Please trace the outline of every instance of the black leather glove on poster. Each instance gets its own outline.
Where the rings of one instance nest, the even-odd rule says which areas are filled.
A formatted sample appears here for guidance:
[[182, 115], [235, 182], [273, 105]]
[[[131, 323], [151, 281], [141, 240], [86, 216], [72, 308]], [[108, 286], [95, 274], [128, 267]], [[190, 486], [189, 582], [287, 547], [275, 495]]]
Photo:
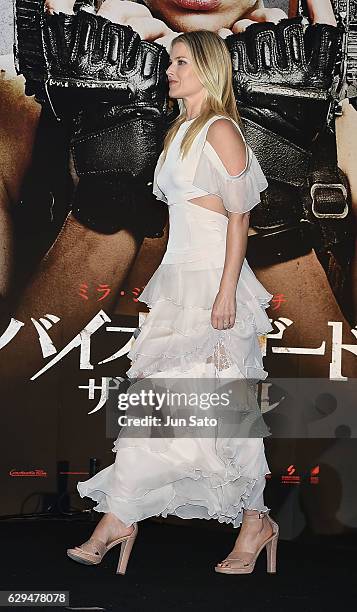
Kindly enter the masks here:
[[269, 181], [269, 186], [263, 195], [261, 203], [251, 213], [251, 226], [259, 232], [249, 238], [248, 257], [254, 265], [267, 265], [300, 256], [314, 249], [326, 273], [333, 291], [342, 309], [351, 302], [347, 295], [348, 270], [353, 253], [354, 231], [349, 184], [345, 176], [337, 166], [335, 135], [331, 118], [336, 67], [339, 60], [341, 33], [338, 27], [320, 23], [304, 25], [301, 17], [282, 20], [276, 24], [268, 22], [249, 25], [245, 32], [226, 37], [226, 41], [232, 57], [235, 95], [248, 140], [255, 152]]
[[[160, 45], [143, 40], [130, 26], [117, 25], [101, 17], [82, 10], [73, 15], [40, 13], [45, 68], [42, 76], [44, 96], [41, 100], [41, 88], [36, 87], [40, 100], [61, 124], [69, 142], [77, 180], [74, 196], [69, 189], [68, 196], [73, 215], [84, 225], [100, 233], [112, 233], [129, 228], [138, 238], [162, 236], [168, 217], [167, 206], [152, 195], [152, 182], [155, 166], [163, 145], [163, 139], [167, 128], [168, 92], [166, 73], [169, 58], [165, 49]], [[43, 2], [37, 6], [43, 12]]]
[[[70, 78], [78, 81], [82, 79], [94, 86], [90, 91], [86, 90], [87, 103], [75, 114], [71, 146], [75, 169], [80, 180], [75, 193], [72, 212], [81, 223], [99, 232], [111, 233], [123, 228], [131, 229], [140, 236], [154, 237], [162, 235], [168, 216], [165, 204], [156, 200], [152, 193], [152, 178], [167, 126], [167, 86], [166, 71], [168, 64], [168, 56], [165, 49], [156, 44], [141, 40], [140, 36], [129, 27], [114, 24], [103, 18], [81, 11], [76, 16], [77, 22], [73, 34], [72, 53], [69, 65]], [[96, 101], [103, 93], [106, 98], [106, 102]], [[108, 89], [101, 88], [103, 84], [108, 85]], [[93, 91], [98, 83], [98, 92]]]

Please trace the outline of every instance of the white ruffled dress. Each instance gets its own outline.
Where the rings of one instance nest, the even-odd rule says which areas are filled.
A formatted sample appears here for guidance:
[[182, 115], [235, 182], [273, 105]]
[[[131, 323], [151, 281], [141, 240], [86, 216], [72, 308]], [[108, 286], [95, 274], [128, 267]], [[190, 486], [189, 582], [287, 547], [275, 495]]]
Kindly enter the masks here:
[[[150, 310], [128, 355], [131, 361], [128, 377], [142, 380], [160, 378], [174, 382], [175, 378], [240, 379], [255, 383], [266, 378], [258, 336], [269, 333], [273, 328], [266, 312], [272, 296], [258, 280], [244, 258], [236, 291], [236, 319], [233, 328], [222, 330], [213, 329], [210, 321], [212, 306], [218, 291], [224, 265], [228, 217], [189, 201], [199, 196], [213, 194], [221, 196], [226, 211], [241, 213], [248, 211], [260, 202], [260, 194], [269, 185], [251, 148], [246, 144], [247, 161], [245, 170], [236, 176], [229, 175], [217, 153], [206, 139], [208, 128], [215, 120], [228, 117], [214, 116], [202, 127], [184, 161], [180, 157], [180, 142], [193, 119], [182, 124], [170, 146], [164, 163], [161, 153], [154, 175], [153, 193], [169, 205], [169, 239], [163, 259], [139, 298], [149, 306]], [[127, 525], [151, 516], [172, 514], [184, 518], [213, 518], [237, 527], [241, 524], [243, 508], [267, 510], [263, 498], [266, 474], [270, 472], [266, 459], [262, 437], [215, 437], [155, 438], [145, 437], [131, 438], [122, 431], [114, 444], [115, 462], [88, 480], [77, 484], [81, 497], [89, 497], [98, 502], [95, 511], [114, 513]], [[240, 132], [238, 124], [232, 120]]]

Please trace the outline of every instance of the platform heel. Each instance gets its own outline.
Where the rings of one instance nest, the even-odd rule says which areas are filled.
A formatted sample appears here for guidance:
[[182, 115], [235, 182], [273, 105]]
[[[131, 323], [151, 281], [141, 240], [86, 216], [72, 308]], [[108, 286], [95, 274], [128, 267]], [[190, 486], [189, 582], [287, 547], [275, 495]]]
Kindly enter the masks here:
[[266, 543], [267, 559], [267, 573], [276, 573], [276, 563], [277, 551], [278, 537], [278, 533], [279, 532], [275, 533], [271, 540]]
[[[279, 532], [279, 527], [275, 521], [269, 516], [269, 510], [251, 515], [246, 515], [246, 520], [262, 520], [266, 516], [272, 528], [272, 534], [266, 541], [262, 543], [258, 550], [254, 553], [250, 552], [245, 552], [237, 553], [236, 557], [231, 556], [226, 558], [225, 562], [232, 563], [232, 565], [222, 565], [222, 563], [215, 566], [215, 571], [219, 573], [232, 574], [243, 574], [252, 573], [254, 569], [256, 561], [261, 551], [266, 547], [267, 555], [267, 573], [274, 574], [276, 573], [276, 564], [277, 548]], [[234, 567], [234, 562], [239, 563], [239, 567]]]
[[117, 568], [116, 573], [124, 575], [126, 573], [126, 569], [135, 540], [137, 536], [138, 530], [137, 524], [135, 522], [134, 526], [134, 530], [130, 536], [127, 539], [123, 541], [121, 545], [119, 559]]
[[[102, 560], [106, 553], [113, 548], [120, 545], [120, 551], [119, 560], [116, 572], [118, 574], [125, 574], [130, 554], [138, 532], [138, 527], [135, 522], [133, 525], [133, 531], [127, 536], [122, 536], [111, 542], [107, 545], [103, 542], [97, 539], [92, 537], [86, 542], [80, 546], [71, 549], [67, 549], [67, 555], [73, 560], [80, 563], [88, 565], [98, 565]], [[87, 549], [82, 548], [87, 544]], [[90, 550], [88, 550], [88, 545], [90, 545]]]

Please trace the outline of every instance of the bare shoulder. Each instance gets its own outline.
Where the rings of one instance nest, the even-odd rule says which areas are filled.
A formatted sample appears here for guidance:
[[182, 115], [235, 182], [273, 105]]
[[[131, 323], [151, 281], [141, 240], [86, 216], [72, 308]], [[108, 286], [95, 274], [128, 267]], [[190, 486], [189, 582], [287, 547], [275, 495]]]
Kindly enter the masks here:
[[233, 176], [238, 174], [243, 171], [246, 166], [246, 148], [244, 140], [240, 132], [234, 123], [224, 118], [220, 119], [216, 119], [209, 127], [207, 133], [207, 140], [220, 158], [228, 173]]

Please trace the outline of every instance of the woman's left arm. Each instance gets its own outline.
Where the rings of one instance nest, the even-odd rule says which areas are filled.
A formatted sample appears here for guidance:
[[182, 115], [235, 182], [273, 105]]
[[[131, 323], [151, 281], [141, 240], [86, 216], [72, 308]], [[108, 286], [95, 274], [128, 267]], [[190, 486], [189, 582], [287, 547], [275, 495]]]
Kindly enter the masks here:
[[[217, 329], [225, 329], [224, 322], [227, 322], [226, 328], [234, 326], [236, 311], [236, 290], [247, 247], [249, 224], [249, 211], [244, 213], [228, 212], [228, 223], [226, 239], [226, 250], [225, 261], [219, 289], [211, 313], [211, 322], [213, 327]], [[247, 165], [247, 157], [248, 153], [245, 142], [233, 123], [224, 119], [219, 119], [210, 126], [207, 133], [207, 140], [215, 150], [225, 169], [228, 177], [234, 177], [243, 172]]]
[[[228, 213], [229, 217], [226, 241], [226, 251], [224, 267], [218, 292], [212, 309], [211, 318], [212, 326], [217, 329], [223, 329], [232, 327], [235, 323], [236, 311], [236, 290], [241, 270], [246, 253], [249, 227], [249, 220], [250, 212], [241, 214], [237, 213]], [[225, 327], [224, 322], [229, 324]]]

